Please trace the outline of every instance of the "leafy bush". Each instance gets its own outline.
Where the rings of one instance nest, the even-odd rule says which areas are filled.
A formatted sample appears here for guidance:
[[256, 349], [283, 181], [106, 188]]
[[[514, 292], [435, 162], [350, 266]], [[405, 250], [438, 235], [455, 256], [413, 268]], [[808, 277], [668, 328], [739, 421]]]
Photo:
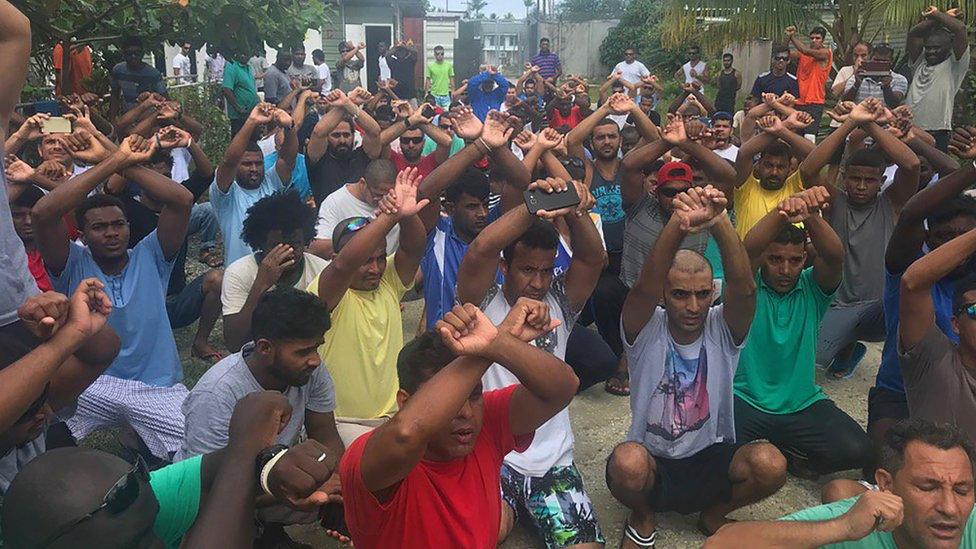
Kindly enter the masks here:
[[633, 0], [628, 6], [618, 26], [610, 30], [600, 47], [601, 62], [610, 68], [622, 60], [624, 50], [631, 46], [637, 49], [639, 59], [653, 72], [657, 72], [661, 76], [669, 74], [684, 61], [680, 51], [666, 50], [661, 43], [661, 22], [663, 15], [661, 0]]
[[170, 89], [170, 94], [174, 100], [179, 101], [183, 106], [184, 112], [201, 123], [205, 129], [200, 143], [205, 152], [216, 165], [222, 158], [229, 144], [229, 120], [217, 101], [220, 96], [220, 91], [218, 86], [210, 84], [200, 84]]

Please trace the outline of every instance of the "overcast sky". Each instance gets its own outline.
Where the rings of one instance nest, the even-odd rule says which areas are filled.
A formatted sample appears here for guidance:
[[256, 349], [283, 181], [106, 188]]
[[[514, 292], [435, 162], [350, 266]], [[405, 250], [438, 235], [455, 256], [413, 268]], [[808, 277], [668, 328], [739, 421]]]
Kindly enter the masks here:
[[[525, 8], [523, 0], [488, 0], [488, 3], [483, 12], [486, 16], [493, 12], [498, 14], [500, 18], [510, 11], [516, 18], [524, 18], [525, 14]], [[463, 11], [466, 7], [466, 2], [463, 0], [430, 0], [431, 6], [443, 9], [448, 5], [450, 10], [459, 11]]]

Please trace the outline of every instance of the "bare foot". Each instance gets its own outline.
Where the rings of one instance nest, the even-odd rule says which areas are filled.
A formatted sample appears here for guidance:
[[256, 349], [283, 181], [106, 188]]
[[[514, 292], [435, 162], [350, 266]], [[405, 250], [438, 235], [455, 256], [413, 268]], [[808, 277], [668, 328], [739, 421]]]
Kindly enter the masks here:
[[194, 357], [209, 361], [213, 364], [224, 358], [224, 354], [220, 352], [209, 344], [209, 343], [205, 341], [195, 342], [192, 344], [191, 355]]
[[726, 524], [736, 522], [735, 520], [727, 518], [723, 516], [710, 515], [706, 512], [701, 512], [697, 525], [700, 532], [707, 537], [711, 536], [720, 528]]

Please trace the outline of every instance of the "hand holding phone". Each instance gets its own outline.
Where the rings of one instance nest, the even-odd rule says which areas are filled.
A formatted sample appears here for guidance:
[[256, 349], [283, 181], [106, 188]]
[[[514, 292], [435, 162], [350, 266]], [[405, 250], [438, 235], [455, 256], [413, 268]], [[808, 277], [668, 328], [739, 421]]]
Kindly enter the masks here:
[[60, 116], [52, 116], [43, 121], [41, 127], [41, 133], [46, 135], [51, 134], [68, 134], [72, 133], [72, 124], [70, 119]]
[[553, 212], [578, 206], [581, 201], [574, 184], [557, 178], [550, 178], [543, 180], [539, 180], [531, 184], [527, 190], [522, 193], [528, 210], [532, 214], [547, 217], [544, 213]]

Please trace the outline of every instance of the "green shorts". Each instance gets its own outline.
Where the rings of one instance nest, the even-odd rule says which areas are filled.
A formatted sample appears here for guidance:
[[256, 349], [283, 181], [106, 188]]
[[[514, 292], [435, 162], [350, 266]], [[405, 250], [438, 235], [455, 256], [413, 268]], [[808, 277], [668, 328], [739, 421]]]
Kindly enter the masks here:
[[538, 529], [548, 548], [552, 549], [587, 543], [605, 543], [592, 503], [585, 490], [581, 476], [575, 465], [551, 468], [543, 477], [527, 477], [503, 463], [501, 471], [501, 487], [503, 500], [518, 514], [520, 510], [527, 514]]

